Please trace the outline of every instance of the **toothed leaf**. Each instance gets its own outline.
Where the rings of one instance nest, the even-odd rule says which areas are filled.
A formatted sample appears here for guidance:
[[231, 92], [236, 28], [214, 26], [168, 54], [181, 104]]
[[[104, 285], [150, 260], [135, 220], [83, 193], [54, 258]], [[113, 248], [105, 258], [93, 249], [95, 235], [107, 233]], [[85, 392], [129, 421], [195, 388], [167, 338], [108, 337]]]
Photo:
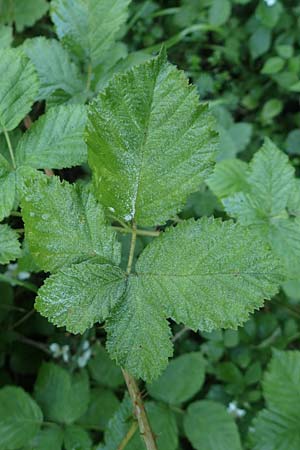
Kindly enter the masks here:
[[53, 272], [64, 266], [96, 257], [118, 264], [120, 257], [120, 246], [112, 229], [106, 224], [103, 210], [87, 187], [82, 189], [78, 186], [59, 181], [58, 177], [48, 177], [42, 175], [31, 178], [25, 179], [24, 194], [22, 201], [22, 212], [25, 225], [25, 232], [31, 254], [35, 261], [43, 270]]
[[60, 106], [52, 108], [36, 122], [32, 126], [22, 137], [18, 144], [16, 151], [16, 160], [18, 165], [27, 165], [39, 169], [47, 167], [54, 169], [60, 169], [82, 164], [86, 161], [87, 157], [86, 145], [83, 138], [86, 121], [86, 111], [84, 106], [78, 105], [71, 105], [67, 106]]
[[136, 66], [124, 74], [115, 76], [106, 88], [89, 107], [89, 120], [87, 137], [90, 165], [93, 171], [95, 190], [100, 201], [104, 206], [114, 208], [117, 215], [127, 221], [134, 218], [139, 225], [150, 226], [163, 223], [179, 211], [190, 193], [197, 190], [202, 180], [209, 174], [216, 145], [216, 133], [214, 129], [214, 122], [208, 111], [207, 105], [200, 105], [196, 89], [189, 85], [183, 73], [167, 62], [165, 55], [161, 55], [143, 64]]
[[18, 240], [18, 234], [6, 224], [0, 224], [0, 264], [6, 264], [10, 262], [21, 256], [21, 252], [20, 243]]

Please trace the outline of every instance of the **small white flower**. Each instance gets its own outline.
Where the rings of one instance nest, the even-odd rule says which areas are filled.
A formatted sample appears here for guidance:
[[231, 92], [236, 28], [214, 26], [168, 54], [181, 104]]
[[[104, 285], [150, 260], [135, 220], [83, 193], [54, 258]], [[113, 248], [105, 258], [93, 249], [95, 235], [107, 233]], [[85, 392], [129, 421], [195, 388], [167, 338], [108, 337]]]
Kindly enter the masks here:
[[264, 0], [267, 5], [267, 6], [271, 6], [275, 5], [275, 4], [277, 0]]
[[63, 345], [61, 349], [61, 353], [63, 360], [65, 363], [69, 362], [70, 356], [70, 349], [68, 345]]
[[30, 273], [25, 271], [20, 271], [22, 272], [19, 272], [17, 276], [19, 280], [24, 281], [22, 280], [26, 280], [30, 278]]
[[52, 355], [54, 358], [58, 358], [60, 356], [61, 352], [59, 344], [55, 343], [51, 343], [53, 344], [50, 344], [49, 349], [52, 354]]
[[230, 402], [227, 408], [227, 410], [233, 417], [238, 418], [242, 418], [246, 413], [246, 411], [237, 407], [237, 403], [234, 401], [232, 402]]
[[78, 367], [82, 368], [86, 366], [92, 354], [92, 353], [91, 349], [87, 349], [80, 357], [78, 357], [77, 361]]

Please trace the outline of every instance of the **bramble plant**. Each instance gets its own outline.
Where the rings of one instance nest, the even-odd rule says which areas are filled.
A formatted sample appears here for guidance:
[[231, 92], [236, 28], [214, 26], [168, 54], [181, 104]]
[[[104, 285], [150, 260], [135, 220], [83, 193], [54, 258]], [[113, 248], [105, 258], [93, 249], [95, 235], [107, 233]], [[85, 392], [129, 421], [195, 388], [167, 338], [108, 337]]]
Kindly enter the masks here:
[[[242, 35], [251, 33], [250, 51], [254, 62], [266, 52], [258, 49], [259, 36], [275, 32], [280, 12], [284, 11], [283, 31], [300, 8], [286, 12], [279, 1], [270, 6], [263, 0], [254, 6], [254, 0], [207, 0], [203, 6], [182, 0], [179, 6], [158, 10], [156, 1], [130, 5], [130, 0], [75, 0], [29, 1], [23, 14], [18, 0], [11, 1], [9, 8], [0, 0], [0, 69], [5, 76], [0, 80], [0, 322], [4, 330], [0, 343], [0, 409], [0, 450], [141, 450], [177, 450], [185, 447], [185, 437], [194, 449], [249, 450], [299, 449], [300, 435], [295, 429], [300, 361], [299, 351], [283, 351], [299, 339], [297, 295], [300, 266], [300, 184], [296, 176], [297, 160], [291, 160], [278, 148], [284, 139], [274, 134], [274, 143], [266, 137], [261, 148], [239, 160], [234, 157], [248, 146], [252, 135], [257, 140], [270, 124], [273, 112], [264, 105], [259, 125], [243, 112], [234, 116], [227, 93], [210, 104], [199, 100], [199, 93], [219, 93], [228, 74], [218, 73], [215, 91], [208, 89], [213, 75], [204, 72], [196, 84], [166, 58], [174, 45], [186, 45], [186, 35], [197, 41], [199, 30], [203, 46], [212, 39], [212, 52], [205, 62], [194, 63], [199, 43], [195, 42], [188, 72], [195, 80], [201, 63], [208, 70], [223, 59], [226, 63], [239, 60], [239, 53], [228, 34], [243, 24], [244, 14], [235, 21], [235, 12], [254, 8], [255, 14]], [[280, 73], [288, 62], [293, 69], [297, 60], [284, 54], [293, 43], [278, 37], [277, 54], [263, 62], [259, 77], [271, 76], [273, 84], [280, 83]], [[136, 33], [137, 45], [127, 42], [136, 25], [151, 25], [157, 16], [175, 35], [166, 39], [163, 47], [153, 38], [159, 27], [147, 36], [152, 47], [141, 50], [143, 38]], [[12, 286], [33, 293], [35, 309], [18, 301], [14, 304]], [[34, 376], [31, 395], [7, 372]], [[23, 31], [41, 19], [37, 38]], [[254, 93], [243, 93], [243, 107], [251, 109]], [[25, 312], [25, 316], [13, 321], [11, 312]], [[225, 35], [224, 56], [220, 54], [219, 41]], [[9, 371], [1, 374], [10, 350]], [[19, 33], [19, 41], [12, 47], [13, 31]], [[43, 19], [48, 10], [55, 28]], [[22, 346], [31, 346], [34, 353], [28, 355]], [[151, 398], [144, 400], [140, 383]], [[210, 383], [204, 387], [206, 373], [210, 375]], [[30, 337], [25, 330], [29, 322], [32, 329]], [[241, 65], [234, 73], [246, 73]], [[35, 340], [40, 333], [46, 343]], [[291, 90], [297, 92], [297, 79]], [[128, 390], [122, 396], [124, 381]], [[257, 99], [265, 95], [259, 90]]]

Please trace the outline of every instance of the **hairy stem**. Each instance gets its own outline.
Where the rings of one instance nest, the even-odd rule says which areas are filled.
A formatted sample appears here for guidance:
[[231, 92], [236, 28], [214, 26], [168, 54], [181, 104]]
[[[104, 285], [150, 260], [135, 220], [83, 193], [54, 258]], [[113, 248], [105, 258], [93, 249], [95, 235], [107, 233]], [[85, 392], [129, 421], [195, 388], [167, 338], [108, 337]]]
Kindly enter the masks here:
[[[157, 237], [161, 234], [160, 233], [159, 231], [152, 231], [136, 229], [136, 235], [139, 236], [144, 236]], [[127, 227], [125, 228], [116, 226], [112, 226], [113, 229], [122, 233], [129, 234], [130, 234], [134, 231], [132, 229]]]
[[[154, 435], [151, 429], [150, 425], [145, 408], [143, 402], [141, 393], [138, 386], [137, 382], [126, 370], [122, 368], [123, 375], [125, 380], [130, 397], [133, 405], [134, 411], [138, 424], [140, 432], [145, 444], [147, 450], [157, 450], [157, 448]], [[136, 241], [137, 231], [135, 222], [133, 222], [132, 227], [132, 236], [128, 260], [127, 268], [126, 272], [128, 276], [131, 272], [134, 256]]]

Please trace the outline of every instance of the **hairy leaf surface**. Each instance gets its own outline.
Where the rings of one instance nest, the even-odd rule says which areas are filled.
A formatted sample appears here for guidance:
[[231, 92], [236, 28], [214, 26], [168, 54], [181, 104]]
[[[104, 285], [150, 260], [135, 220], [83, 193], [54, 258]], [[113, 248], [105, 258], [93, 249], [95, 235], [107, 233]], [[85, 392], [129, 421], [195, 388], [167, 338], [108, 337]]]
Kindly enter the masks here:
[[39, 169], [47, 167], [55, 169], [60, 169], [82, 164], [86, 161], [87, 157], [86, 145], [83, 138], [84, 131], [86, 123], [86, 111], [83, 105], [71, 105], [67, 106], [60, 106], [52, 108], [36, 122], [32, 126], [22, 137], [18, 144], [16, 151], [16, 160], [18, 165], [27, 165]]
[[105, 53], [112, 45], [121, 26], [127, 20], [127, 7], [130, 0], [52, 0], [51, 5], [51, 17], [56, 27], [56, 31], [63, 44], [81, 60], [86, 60], [91, 62], [94, 68], [100, 63]]
[[206, 105], [200, 105], [196, 89], [189, 85], [183, 73], [167, 62], [165, 56], [161, 55], [122, 74], [114, 77], [108, 86], [89, 107], [89, 120], [87, 141], [89, 149], [89, 161], [94, 174], [94, 184], [97, 195], [101, 203], [108, 208], [113, 208], [118, 216], [128, 221], [134, 218], [139, 225], [151, 226], [164, 222], [178, 212], [189, 194], [197, 189], [200, 183], [210, 172], [217, 141], [214, 123]]
[[29, 57], [36, 69], [39, 78], [40, 88], [36, 99], [48, 99], [54, 93], [58, 91], [62, 91], [66, 93], [69, 98], [79, 96], [80, 101], [80, 93], [85, 92], [85, 85], [79, 74], [79, 70], [71, 60], [69, 54], [57, 40], [53, 39], [47, 39], [43, 37], [38, 37], [25, 41], [24, 51]]
[[0, 221], [2, 221], [5, 217], [9, 216], [14, 204], [15, 198], [15, 173], [11, 171], [11, 168], [8, 163], [6, 159], [0, 154]]
[[5, 224], [0, 224], [0, 264], [6, 264], [10, 262], [21, 256], [20, 244], [18, 240], [18, 233]]
[[120, 246], [112, 229], [107, 226], [102, 208], [96, 201], [89, 189], [59, 181], [58, 177], [48, 177], [41, 175], [34, 178], [28, 177], [24, 184], [24, 195], [22, 199], [22, 211], [25, 224], [25, 231], [31, 253], [36, 262], [43, 270], [53, 272], [64, 266], [96, 257], [118, 264], [120, 259]]
[[120, 268], [110, 265], [86, 261], [79, 264], [75, 264], [69, 267], [61, 269], [55, 274], [49, 277], [39, 291], [38, 296], [36, 300], [35, 307], [42, 315], [47, 317], [53, 323], [58, 326], [65, 326], [69, 332], [78, 333], [83, 333], [95, 323], [104, 321], [115, 304], [122, 295], [125, 289], [125, 276]]
[[39, 87], [37, 75], [30, 60], [17, 49], [0, 50], [0, 73], [6, 75], [1, 77], [0, 88], [0, 132], [7, 131], [14, 129], [30, 110], [36, 96]]

